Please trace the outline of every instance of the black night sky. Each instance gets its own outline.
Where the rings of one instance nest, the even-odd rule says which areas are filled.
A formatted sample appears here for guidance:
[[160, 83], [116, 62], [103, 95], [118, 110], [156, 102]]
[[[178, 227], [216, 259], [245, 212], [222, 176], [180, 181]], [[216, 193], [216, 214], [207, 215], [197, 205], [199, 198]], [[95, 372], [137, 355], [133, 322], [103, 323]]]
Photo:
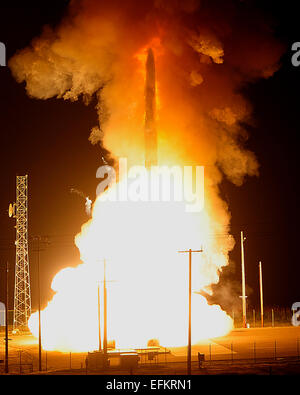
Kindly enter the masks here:
[[[249, 178], [241, 188], [223, 181], [222, 192], [231, 209], [232, 217], [232, 232], [238, 241], [231, 255], [232, 264], [224, 270], [220, 283], [228, 278], [239, 284], [241, 272], [240, 267], [240, 247], [239, 234], [242, 229], [247, 237], [245, 245], [246, 281], [252, 292], [249, 296], [252, 305], [258, 306], [258, 260], [263, 261], [265, 305], [291, 307], [292, 303], [300, 300], [299, 287], [300, 270], [298, 249], [299, 243], [299, 212], [297, 192], [299, 179], [297, 162], [299, 149], [298, 142], [300, 75], [300, 67], [293, 67], [291, 60], [293, 43], [300, 40], [300, 29], [294, 2], [290, 0], [285, 2], [259, 1], [257, 6], [274, 19], [274, 34], [284, 45], [286, 50], [281, 60], [281, 67], [273, 77], [244, 87], [244, 93], [253, 106], [252, 124], [247, 126], [250, 136], [246, 146], [257, 155], [260, 166], [260, 177]], [[32, 99], [27, 96], [23, 85], [14, 80], [8, 67], [0, 67], [0, 145], [1, 149], [0, 162], [1, 169], [0, 192], [0, 300], [4, 298], [5, 280], [5, 262], [10, 261], [10, 283], [13, 288], [14, 276], [14, 221], [8, 218], [8, 205], [15, 200], [15, 175], [29, 174], [30, 201], [29, 235], [48, 235], [50, 244], [42, 253], [42, 296], [44, 305], [51, 296], [50, 284], [53, 277], [60, 268], [79, 264], [79, 254], [73, 242], [73, 238], [87, 218], [81, 198], [69, 192], [72, 187], [83, 191], [93, 199], [98, 181], [95, 176], [96, 170], [101, 164], [102, 151], [88, 142], [89, 131], [98, 121], [93, 101], [88, 107], [80, 101], [73, 103], [55, 99], [45, 101]], [[68, 1], [47, 1], [40, 2], [23, 1], [21, 6], [0, 2], [0, 41], [6, 44], [8, 60], [18, 49], [26, 47], [32, 39], [40, 34], [45, 24], [56, 25], [66, 10]], [[37, 306], [35, 281], [36, 277], [36, 256], [35, 247], [31, 242], [30, 250], [33, 308]], [[13, 293], [11, 292], [11, 309], [13, 301]]]

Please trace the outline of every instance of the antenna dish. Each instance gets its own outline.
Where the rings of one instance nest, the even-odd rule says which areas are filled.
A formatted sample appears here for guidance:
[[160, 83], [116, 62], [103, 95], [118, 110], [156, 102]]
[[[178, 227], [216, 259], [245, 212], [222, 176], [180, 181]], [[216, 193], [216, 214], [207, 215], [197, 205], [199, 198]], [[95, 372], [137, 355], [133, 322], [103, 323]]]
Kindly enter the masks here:
[[10, 218], [14, 216], [15, 214], [15, 204], [10, 204], [9, 207], [9, 216]]

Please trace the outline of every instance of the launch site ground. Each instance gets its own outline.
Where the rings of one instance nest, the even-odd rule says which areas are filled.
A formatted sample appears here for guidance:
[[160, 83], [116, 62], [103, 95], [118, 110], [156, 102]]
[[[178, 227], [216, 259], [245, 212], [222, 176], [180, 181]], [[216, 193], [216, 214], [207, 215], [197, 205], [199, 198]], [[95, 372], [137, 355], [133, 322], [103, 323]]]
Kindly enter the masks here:
[[[192, 374], [295, 374], [300, 374], [300, 327], [269, 327], [265, 328], [258, 328], [236, 329], [226, 336], [204, 341], [192, 347]], [[140, 356], [140, 362], [137, 368], [131, 372], [112, 365], [109, 369], [98, 371], [87, 369], [85, 362], [87, 353], [64, 353], [53, 351], [42, 351], [43, 372], [38, 372], [38, 341], [32, 335], [17, 335], [9, 334], [9, 370], [11, 374], [51, 374], [75, 375], [80, 374], [128, 374], [141, 375], [164, 374], [186, 374], [186, 347], [174, 348], [160, 348], [158, 355], [151, 360], [146, 353]], [[1, 345], [0, 360], [4, 360], [4, 338], [2, 338]], [[204, 362], [199, 368], [198, 353], [204, 354]], [[3, 374], [3, 362], [0, 363], [0, 370]]]

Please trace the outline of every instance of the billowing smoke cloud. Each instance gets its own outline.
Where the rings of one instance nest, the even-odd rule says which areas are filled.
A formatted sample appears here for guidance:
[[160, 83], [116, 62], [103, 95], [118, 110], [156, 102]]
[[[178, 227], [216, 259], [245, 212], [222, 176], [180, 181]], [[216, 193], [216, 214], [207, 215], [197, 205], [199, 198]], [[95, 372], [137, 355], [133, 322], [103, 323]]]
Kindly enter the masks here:
[[[230, 215], [228, 208], [219, 195], [218, 185], [224, 176], [237, 185], [241, 185], [246, 175], [258, 175], [258, 164], [254, 154], [245, 148], [248, 133], [240, 126], [251, 118], [251, 106], [239, 91], [245, 84], [261, 78], [268, 78], [277, 70], [282, 48], [276, 41], [267, 22], [247, 1], [181, 0], [75, 0], [70, 3], [69, 13], [55, 30], [46, 27], [41, 37], [34, 39], [30, 46], [19, 52], [10, 60], [9, 65], [14, 76], [18, 82], [25, 82], [28, 96], [43, 99], [54, 97], [77, 101], [80, 97], [88, 104], [94, 94], [98, 100], [99, 124], [92, 129], [89, 138], [92, 144], [100, 143], [116, 157], [127, 157], [132, 163], [139, 164], [144, 162], [144, 65], [147, 47], [152, 47], [156, 60], [158, 101], [157, 122], [159, 154], [159, 164], [190, 164], [205, 165], [206, 199], [207, 210], [215, 222], [215, 233], [228, 234]], [[224, 237], [224, 241], [218, 243], [216, 249], [226, 255], [233, 247], [232, 239]]]
[[29, 47], [16, 54], [8, 63], [17, 82], [26, 82], [26, 89], [29, 96], [42, 99], [54, 97], [77, 101], [80, 95], [87, 104], [93, 94], [97, 94], [98, 100], [99, 125], [91, 130], [90, 141], [94, 144], [103, 140], [104, 144], [114, 155], [132, 157], [136, 161], [143, 161], [143, 135], [140, 130], [143, 123], [143, 70], [144, 50], [151, 45], [156, 55], [159, 102], [159, 135], [160, 159], [169, 158], [176, 152], [177, 158], [212, 166], [217, 165], [228, 178], [237, 185], [241, 184], [245, 175], [257, 175], [258, 165], [253, 154], [242, 147], [247, 137], [245, 131], [241, 130], [240, 121], [247, 121], [251, 111], [249, 104], [237, 91], [245, 83], [261, 77], [269, 77], [276, 70], [281, 48], [274, 40], [267, 24], [247, 3], [191, 0], [186, 1], [162, 0], [141, 1], [125, 0], [100, 1], [92, 0], [75, 0], [70, 3], [69, 14], [55, 31], [46, 26], [41, 37], [34, 39]]

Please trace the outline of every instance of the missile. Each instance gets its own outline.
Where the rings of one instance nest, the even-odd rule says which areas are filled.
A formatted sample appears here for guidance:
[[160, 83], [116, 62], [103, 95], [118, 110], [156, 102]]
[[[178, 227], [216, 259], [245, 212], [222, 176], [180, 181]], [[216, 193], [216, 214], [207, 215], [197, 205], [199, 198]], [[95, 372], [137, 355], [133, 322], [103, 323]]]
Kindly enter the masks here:
[[150, 47], [147, 54], [146, 67], [145, 94], [145, 126], [144, 130], [145, 138], [145, 167], [149, 169], [153, 166], [157, 166], [157, 142], [156, 119], [156, 87], [155, 64], [154, 55], [152, 50]]

